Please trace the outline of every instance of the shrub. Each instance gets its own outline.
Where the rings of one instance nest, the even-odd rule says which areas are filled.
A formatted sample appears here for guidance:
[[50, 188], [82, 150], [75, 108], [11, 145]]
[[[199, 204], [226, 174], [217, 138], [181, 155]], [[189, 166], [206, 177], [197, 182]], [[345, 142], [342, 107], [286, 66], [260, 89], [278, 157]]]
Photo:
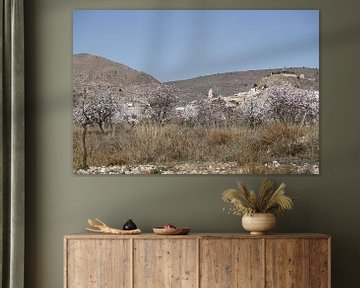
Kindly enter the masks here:
[[209, 145], [223, 145], [228, 143], [232, 138], [232, 133], [223, 129], [214, 129], [209, 132], [206, 137], [206, 140]]
[[264, 112], [266, 115], [268, 121], [276, 121], [296, 123], [314, 122], [319, 120], [319, 95], [318, 91], [300, 89], [289, 86], [277, 86], [266, 89], [266, 100], [264, 104]]

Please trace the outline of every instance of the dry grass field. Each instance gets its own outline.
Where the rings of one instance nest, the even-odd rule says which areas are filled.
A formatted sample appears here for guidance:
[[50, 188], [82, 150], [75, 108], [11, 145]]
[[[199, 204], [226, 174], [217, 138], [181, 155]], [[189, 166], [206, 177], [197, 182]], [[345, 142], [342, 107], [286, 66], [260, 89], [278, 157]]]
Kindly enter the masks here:
[[[98, 127], [89, 127], [86, 137], [86, 142], [88, 154], [88, 165], [98, 167], [109, 167], [117, 165], [124, 166], [129, 165], [133, 166], [150, 164], [156, 167], [171, 167], [179, 164], [186, 164], [190, 167], [201, 165], [208, 165], [207, 171], [210, 175], [218, 172], [210, 170], [212, 166], [221, 165], [232, 163], [231, 169], [224, 172], [237, 173], [236, 168], [241, 169], [243, 174], [292, 174], [315, 173], [306, 167], [317, 166], [319, 161], [319, 130], [318, 123], [305, 125], [295, 124], [273, 123], [263, 125], [256, 129], [252, 129], [246, 126], [240, 127], [188, 127], [174, 124], [160, 125], [153, 124], [139, 125], [133, 127], [115, 126], [102, 133]], [[79, 170], [81, 161], [81, 145], [80, 140], [81, 128], [74, 126], [73, 133], [73, 160], [75, 172]], [[158, 173], [158, 169], [153, 169], [148, 173]]]

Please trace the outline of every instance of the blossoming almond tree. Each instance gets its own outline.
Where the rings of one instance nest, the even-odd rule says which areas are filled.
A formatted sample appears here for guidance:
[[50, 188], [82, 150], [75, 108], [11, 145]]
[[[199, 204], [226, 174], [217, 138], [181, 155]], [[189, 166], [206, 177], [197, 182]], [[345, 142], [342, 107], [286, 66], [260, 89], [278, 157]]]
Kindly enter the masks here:
[[119, 103], [118, 99], [110, 94], [105, 92], [100, 94], [91, 94], [84, 90], [82, 93], [80, 93], [74, 97], [76, 100], [73, 107], [73, 122], [80, 126], [82, 130], [81, 137], [82, 159], [80, 167], [84, 169], [88, 167], [87, 162], [86, 136], [87, 130], [87, 126], [97, 124], [103, 133], [104, 131], [104, 127], [108, 125], [112, 124], [114, 114], [118, 109]]

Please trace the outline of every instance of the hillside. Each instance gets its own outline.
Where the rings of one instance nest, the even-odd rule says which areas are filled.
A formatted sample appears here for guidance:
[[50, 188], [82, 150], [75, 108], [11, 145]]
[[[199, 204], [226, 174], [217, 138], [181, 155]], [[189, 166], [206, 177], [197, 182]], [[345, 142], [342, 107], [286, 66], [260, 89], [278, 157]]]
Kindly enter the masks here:
[[73, 85], [74, 95], [85, 90], [91, 93], [102, 92], [110, 90], [113, 93], [117, 93], [120, 91], [131, 91], [137, 94], [142, 94], [147, 89], [160, 85], [160, 82], [150, 75], [131, 68], [123, 64], [117, 63], [102, 57], [88, 54], [75, 54], [73, 57]]
[[287, 68], [285, 70], [295, 74], [293, 76], [304, 74], [305, 79], [297, 79], [297, 77], [287, 77], [283, 74], [275, 74], [284, 70], [280, 68], [278, 69], [271, 69], [255, 70], [236, 72], [221, 73], [184, 80], [167, 82], [166, 84], [175, 88], [176, 90], [181, 91], [183, 99], [187, 102], [192, 100], [206, 97], [210, 88], [213, 90], [215, 94], [225, 96], [233, 95], [237, 93], [247, 91], [254, 86], [254, 84], [260, 85], [269, 84], [283, 84], [286, 82], [303, 89], [319, 90], [319, 76], [318, 69], [312, 68]]
[[[130, 101], [135, 101], [148, 96], [152, 91], [161, 85], [165, 84], [173, 88], [173, 92], [181, 105], [192, 101], [206, 98], [210, 89], [213, 89], [214, 95], [231, 96], [240, 92], [244, 92], [249, 91], [256, 83], [258, 86], [265, 85], [269, 86], [289, 84], [298, 88], [312, 90], [319, 90], [319, 73], [318, 69], [310, 68], [287, 68], [255, 70], [236, 72], [229, 72], [197, 77], [190, 79], [161, 83], [156, 79], [150, 75], [131, 68], [123, 64], [117, 63], [102, 57], [88, 54], [77, 54], [73, 56], [73, 85], [74, 99], [76, 102], [76, 96], [85, 90], [89, 93], [99, 93], [107, 91], [113, 94], [120, 95]], [[298, 77], [303, 74], [302, 78]]]

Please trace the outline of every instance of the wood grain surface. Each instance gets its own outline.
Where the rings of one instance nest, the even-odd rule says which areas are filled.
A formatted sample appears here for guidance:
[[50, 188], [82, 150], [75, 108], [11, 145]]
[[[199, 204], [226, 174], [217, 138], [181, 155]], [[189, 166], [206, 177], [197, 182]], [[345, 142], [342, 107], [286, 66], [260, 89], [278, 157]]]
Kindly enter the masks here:
[[310, 279], [309, 272], [310, 274], [310, 261], [309, 240], [301, 239], [296, 240], [292, 239], [285, 240], [283, 239], [278, 240], [270, 239], [266, 239], [266, 259], [265, 263], [266, 271], [266, 287], [283, 288], [291, 287], [294, 288], [300, 288], [309, 287]]
[[66, 235], [64, 243], [64, 288], [71, 288], [201, 288], [323, 288], [331, 288], [331, 244], [329, 236], [321, 234], [276, 234], [257, 236], [250, 236], [246, 234], [212, 234], [204, 233], [181, 236], [170, 236], [147, 234], [128, 236], [85, 234]]
[[249, 239], [207, 239], [201, 241], [200, 252], [200, 287], [227, 288], [245, 287], [252, 288], [258, 288], [263, 287], [263, 277], [262, 273], [264, 264], [263, 259], [263, 254], [262, 239], [257, 239], [253, 240]]
[[73, 240], [68, 242], [67, 247], [67, 279], [65, 279], [65, 287], [78, 288], [131, 288], [131, 269], [130, 240], [91, 240]]
[[330, 241], [322, 239], [313, 239], [310, 243], [310, 287], [315, 288], [328, 288], [327, 284], [331, 282], [330, 275]]
[[190, 239], [168, 239], [134, 240], [134, 271], [136, 271], [134, 278], [134, 288], [175, 287], [189, 287], [187, 288], [197, 287], [197, 269], [196, 265], [197, 256], [196, 252], [197, 241]]
[[144, 233], [137, 235], [114, 235], [98, 233], [85, 232], [83, 233], [71, 234], [63, 236], [66, 239], [169, 239], [170, 236], [172, 240], [173, 239], [207, 239], [211, 238], [220, 239], [279, 239], [328, 239], [331, 237], [328, 235], [317, 233], [300, 233], [276, 234], [274, 233], [262, 235], [251, 235], [248, 233], [190, 233], [187, 235], [157, 235], [153, 233]]

